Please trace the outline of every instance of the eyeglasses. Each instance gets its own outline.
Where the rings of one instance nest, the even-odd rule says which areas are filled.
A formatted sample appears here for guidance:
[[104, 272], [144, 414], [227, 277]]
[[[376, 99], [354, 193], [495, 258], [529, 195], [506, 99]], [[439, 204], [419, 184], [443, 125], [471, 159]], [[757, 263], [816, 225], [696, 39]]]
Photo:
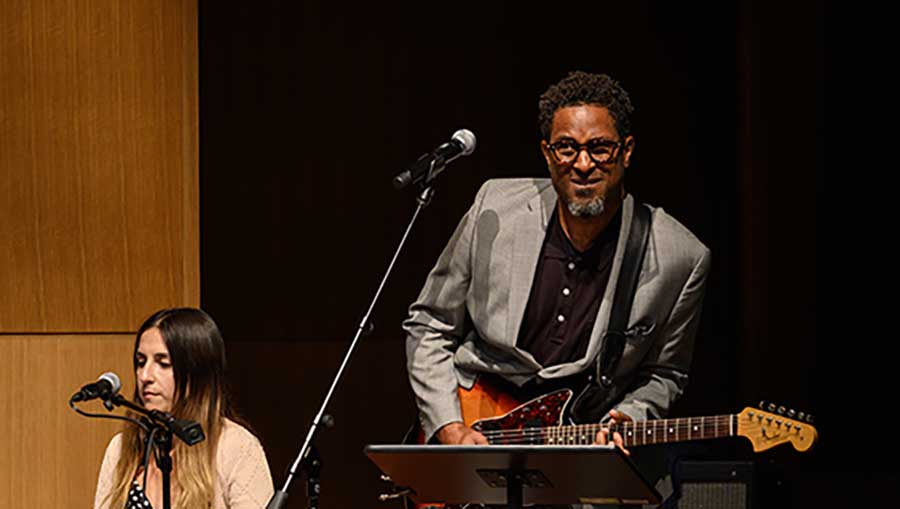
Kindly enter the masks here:
[[591, 160], [597, 164], [603, 164], [607, 163], [615, 158], [619, 149], [622, 145], [622, 142], [613, 142], [609, 140], [597, 139], [591, 140], [584, 144], [580, 144], [569, 138], [565, 138], [548, 145], [548, 147], [555, 158], [560, 164], [571, 164], [576, 160], [582, 149], [586, 150]]

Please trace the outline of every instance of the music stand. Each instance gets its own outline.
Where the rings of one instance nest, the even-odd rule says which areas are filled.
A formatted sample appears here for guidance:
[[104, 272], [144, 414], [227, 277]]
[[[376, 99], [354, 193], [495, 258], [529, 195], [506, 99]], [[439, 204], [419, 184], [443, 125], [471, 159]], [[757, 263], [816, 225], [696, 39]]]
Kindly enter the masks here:
[[660, 504], [661, 496], [648, 482], [621, 450], [612, 445], [575, 446], [527, 445], [451, 446], [441, 445], [367, 445], [364, 452], [397, 486], [412, 489], [411, 498], [418, 503], [466, 504], [471, 503], [506, 505], [511, 509], [518, 509], [527, 504]]

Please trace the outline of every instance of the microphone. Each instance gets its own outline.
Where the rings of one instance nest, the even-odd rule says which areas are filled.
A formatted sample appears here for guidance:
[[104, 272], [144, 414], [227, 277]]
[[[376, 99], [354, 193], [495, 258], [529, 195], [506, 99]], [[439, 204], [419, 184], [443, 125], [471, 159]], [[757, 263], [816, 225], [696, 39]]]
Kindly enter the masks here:
[[170, 432], [179, 438], [190, 446], [194, 445], [206, 439], [202, 426], [198, 423], [190, 420], [177, 419], [169, 413], [154, 410], [150, 412], [150, 416], [155, 419], [164, 423]]
[[400, 189], [412, 183], [418, 183], [423, 180], [428, 184], [442, 172], [447, 164], [461, 156], [471, 154], [476, 146], [476, 137], [472, 132], [466, 129], [460, 129], [454, 133], [450, 141], [441, 145], [433, 151], [422, 155], [411, 167], [394, 177], [393, 184], [396, 189]]
[[106, 372], [101, 375], [96, 382], [88, 384], [84, 386], [70, 398], [70, 402], [85, 401], [98, 398], [108, 399], [118, 393], [121, 388], [121, 383], [119, 378], [114, 372]]

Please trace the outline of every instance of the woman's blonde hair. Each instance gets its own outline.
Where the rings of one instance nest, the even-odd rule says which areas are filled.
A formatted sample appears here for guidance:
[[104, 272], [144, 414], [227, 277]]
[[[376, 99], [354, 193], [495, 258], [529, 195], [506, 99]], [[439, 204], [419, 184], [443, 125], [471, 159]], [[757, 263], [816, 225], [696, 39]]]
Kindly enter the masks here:
[[[200, 423], [207, 439], [191, 447], [173, 436], [172, 508], [191, 509], [212, 507], [215, 493], [216, 469], [216, 450], [226, 418], [241, 422], [230, 405], [225, 377], [226, 365], [224, 342], [217, 326], [210, 316], [197, 308], [173, 308], [158, 311], [146, 320], [136, 334], [133, 364], [137, 370], [137, 352], [142, 334], [153, 327], [158, 329], [167, 347], [174, 374], [175, 388], [171, 413], [178, 419], [187, 419]], [[145, 432], [136, 426], [128, 425], [124, 428], [120, 459], [115, 470], [112, 490], [109, 495], [110, 507], [116, 509], [124, 507], [131, 485], [143, 463]], [[133, 401], [140, 405], [139, 389], [136, 384]]]

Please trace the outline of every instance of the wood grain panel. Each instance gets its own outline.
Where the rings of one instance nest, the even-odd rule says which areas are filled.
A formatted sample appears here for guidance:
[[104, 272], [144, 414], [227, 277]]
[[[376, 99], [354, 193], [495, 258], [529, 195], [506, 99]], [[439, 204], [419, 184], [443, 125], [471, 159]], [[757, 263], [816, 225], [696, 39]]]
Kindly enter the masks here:
[[[0, 456], [0, 508], [25, 508], [91, 507], [101, 459], [108, 441], [122, 426], [116, 421], [86, 418], [75, 413], [67, 405], [68, 398], [81, 386], [95, 380], [102, 372], [115, 371], [123, 381], [123, 391], [129, 395], [135, 385], [130, 362], [134, 335], [70, 336], [8, 336], [0, 336], [0, 354], [4, 367], [0, 372]], [[84, 402], [83, 408], [106, 413], [105, 409], [95, 402]]]
[[188, 1], [159, 2], [95, 1], [65, 2], [17, 0], [0, 4], [0, 198], [0, 327], [0, 333], [89, 331], [93, 332], [128, 331], [151, 311], [166, 306], [199, 303], [199, 264], [197, 162], [197, 67], [196, 4]]

